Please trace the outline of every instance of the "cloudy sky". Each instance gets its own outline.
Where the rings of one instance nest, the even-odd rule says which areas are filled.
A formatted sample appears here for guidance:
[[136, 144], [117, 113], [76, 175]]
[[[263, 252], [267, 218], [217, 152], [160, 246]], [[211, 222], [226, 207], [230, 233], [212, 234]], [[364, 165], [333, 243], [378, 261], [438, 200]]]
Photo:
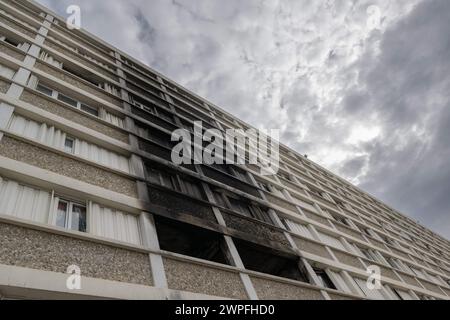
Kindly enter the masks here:
[[63, 16], [68, 5], [77, 4], [81, 6], [83, 27], [254, 126], [281, 129], [281, 141], [318, 163], [349, 180], [390, 205], [448, 238], [450, 234], [450, 2], [446, 0], [232, 0], [225, 1], [214, 0], [38, 0]]

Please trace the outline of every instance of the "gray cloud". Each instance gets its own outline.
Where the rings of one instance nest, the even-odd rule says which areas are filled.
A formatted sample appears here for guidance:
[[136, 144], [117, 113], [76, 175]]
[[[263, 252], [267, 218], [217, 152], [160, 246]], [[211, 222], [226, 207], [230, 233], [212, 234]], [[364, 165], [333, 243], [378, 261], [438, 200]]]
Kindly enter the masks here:
[[[40, 2], [63, 14], [68, 4], [80, 4], [83, 14], [83, 27], [255, 126], [280, 129], [283, 142], [357, 184], [364, 189], [444, 235], [450, 236], [450, 222], [447, 213], [450, 202], [446, 196], [450, 190], [449, 153], [449, 86], [448, 38], [450, 3], [444, 0], [373, 0], [313, 1], [257, 0], [239, 1], [137, 0], [130, 1], [42, 0]], [[367, 27], [367, 7], [374, 4], [379, 6], [381, 14], [381, 30], [372, 30]]]
[[365, 146], [370, 170], [361, 182], [362, 188], [370, 190], [395, 207], [409, 214], [444, 235], [450, 235], [449, 195], [450, 187], [450, 170], [448, 166], [450, 151], [450, 80], [449, 76], [450, 64], [448, 57], [450, 50], [450, 41], [445, 31], [450, 29], [450, 2], [443, 0], [423, 2], [407, 17], [392, 27], [384, 34], [381, 42], [379, 55], [368, 54], [359, 61], [360, 82], [355, 90], [350, 90], [343, 107], [346, 113], [354, 111], [359, 118], [360, 111], [355, 107], [355, 103], [361, 102], [362, 114], [372, 114], [383, 127], [383, 135]]

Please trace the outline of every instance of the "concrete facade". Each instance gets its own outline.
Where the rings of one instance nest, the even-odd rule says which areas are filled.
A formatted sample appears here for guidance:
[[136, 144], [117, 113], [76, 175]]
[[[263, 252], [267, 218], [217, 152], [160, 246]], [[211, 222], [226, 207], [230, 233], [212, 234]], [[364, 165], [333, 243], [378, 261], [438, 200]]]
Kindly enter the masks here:
[[[0, 168], [0, 297], [26, 299], [300, 299], [327, 300], [356, 299], [450, 299], [450, 243], [361, 190], [285, 146], [280, 149], [281, 168], [277, 175], [261, 176], [258, 166], [251, 165], [227, 165], [220, 168], [206, 165], [176, 166], [170, 161], [170, 133], [177, 128], [192, 128], [193, 121], [200, 120], [208, 127], [224, 130], [234, 128], [248, 130], [249, 125], [83, 30], [67, 30], [64, 19], [33, 1], [19, 0], [0, 1]], [[363, 286], [369, 266], [378, 266], [381, 272], [381, 288], [372, 292]], [[81, 271], [81, 289], [67, 288], [67, 267], [76, 265]], [[126, 173], [103, 164], [125, 156], [130, 169]], [[89, 144], [89, 160], [74, 153]], [[57, 147], [44, 144], [49, 135], [59, 143]], [[12, 128], [14, 115], [21, 120]], [[41, 125], [22, 124], [28, 120]]]

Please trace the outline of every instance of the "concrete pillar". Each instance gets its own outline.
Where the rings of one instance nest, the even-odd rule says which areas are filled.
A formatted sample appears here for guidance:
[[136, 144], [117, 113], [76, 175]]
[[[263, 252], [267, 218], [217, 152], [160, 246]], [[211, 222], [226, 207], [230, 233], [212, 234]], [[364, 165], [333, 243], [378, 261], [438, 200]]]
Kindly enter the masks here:
[[[238, 268], [245, 269], [245, 267], [234, 243], [232, 237], [224, 235], [224, 237], [226, 248], [225, 248], [230, 259], [232, 264]], [[240, 277], [245, 289], [248, 296], [251, 300], [258, 300], [258, 297], [250, 278], [247, 274], [241, 272]], [[216, 203], [214, 196], [208, 185], [206, 183], [202, 183], [204, 190], [209, 202]], [[213, 206], [213, 211], [219, 224], [226, 227], [225, 221], [219, 209]], [[200, 172], [201, 174], [201, 168], [199, 168]]]

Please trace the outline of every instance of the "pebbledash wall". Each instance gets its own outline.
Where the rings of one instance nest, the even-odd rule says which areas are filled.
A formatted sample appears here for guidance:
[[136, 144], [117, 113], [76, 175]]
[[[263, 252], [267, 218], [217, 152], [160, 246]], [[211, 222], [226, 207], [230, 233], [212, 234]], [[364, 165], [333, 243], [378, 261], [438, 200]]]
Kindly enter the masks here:
[[[170, 161], [170, 133], [177, 128], [193, 129], [193, 121], [201, 120], [206, 128], [228, 129], [233, 128], [249, 129], [248, 125], [85, 31], [66, 30], [65, 21], [32, 0], [0, 0], [0, 299], [32, 298], [209, 299], [450, 299], [450, 246], [449, 242], [288, 148], [281, 146], [281, 168], [277, 175], [261, 177], [257, 166], [174, 166]], [[80, 289], [72, 290], [67, 287], [67, 268], [74, 265], [80, 268], [82, 278]], [[378, 266], [381, 272], [381, 287], [370, 291], [366, 285], [368, 266]]]

